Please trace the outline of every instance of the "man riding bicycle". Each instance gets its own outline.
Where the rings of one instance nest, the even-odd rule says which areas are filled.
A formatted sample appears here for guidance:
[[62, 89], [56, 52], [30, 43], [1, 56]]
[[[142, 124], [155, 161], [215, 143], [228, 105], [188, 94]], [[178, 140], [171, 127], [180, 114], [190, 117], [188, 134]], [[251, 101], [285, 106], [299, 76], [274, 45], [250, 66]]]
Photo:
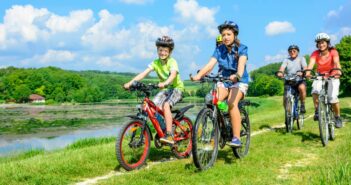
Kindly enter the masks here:
[[[318, 33], [315, 38], [316, 46], [319, 50], [316, 50], [312, 53], [310, 58], [310, 62], [307, 69], [313, 69], [314, 64], [317, 63], [317, 72], [320, 74], [326, 74], [325, 79], [330, 75], [335, 76], [335, 79], [328, 79], [328, 101], [332, 104], [332, 108], [334, 112], [335, 118], [335, 127], [338, 128], [342, 127], [342, 121], [340, 117], [340, 109], [338, 97], [339, 91], [340, 82], [339, 78], [341, 74], [341, 70], [335, 70], [330, 74], [331, 69], [335, 68], [342, 69], [339, 60], [339, 55], [336, 49], [330, 45], [330, 36], [325, 33]], [[312, 93], [315, 110], [314, 120], [317, 121], [318, 119], [318, 96], [322, 88], [322, 79], [317, 79], [313, 81], [312, 88]], [[309, 71], [306, 73], [306, 77], [310, 77], [311, 75]]]
[[[287, 74], [290, 76], [295, 75], [295, 74], [303, 76], [301, 71], [300, 74], [296, 74], [298, 73], [296, 72], [304, 70], [307, 68], [307, 64], [305, 59], [304, 57], [300, 57], [298, 56], [299, 52], [300, 51], [298, 46], [296, 45], [290, 45], [288, 48], [288, 52], [290, 57], [285, 59], [284, 60], [279, 70], [280, 73], [276, 73], [279, 77], [283, 77], [283, 76], [285, 69], [287, 70]], [[301, 105], [300, 110], [301, 114], [306, 112], [305, 108], [306, 88], [306, 83], [304, 80], [300, 80], [294, 88], [297, 88], [300, 96]], [[284, 92], [283, 103], [285, 109], [285, 101], [286, 93], [288, 88], [288, 84], [284, 84]]]

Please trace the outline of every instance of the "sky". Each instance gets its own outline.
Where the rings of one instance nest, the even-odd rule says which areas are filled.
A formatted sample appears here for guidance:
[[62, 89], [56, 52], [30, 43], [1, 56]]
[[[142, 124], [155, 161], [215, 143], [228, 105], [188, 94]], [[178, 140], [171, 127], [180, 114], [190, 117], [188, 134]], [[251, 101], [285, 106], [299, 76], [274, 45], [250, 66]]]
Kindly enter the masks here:
[[332, 39], [332, 44], [337, 44], [344, 35], [351, 35], [351, 0], [297, 0], [293, 1], [263, 0], [250, 0], [246, 1], [228, 0], [64, 0], [57, 1], [26, 0], [0, 0], [0, 68], [11, 66], [23, 68], [35, 68], [53, 66], [64, 69], [80, 71], [85, 70], [96, 70], [116, 72], [128, 72], [139, 73], [146, 69], [149, 63], [157, 57], [155, 40], [163, 35], [170, 35], [175, 40], [175, 48], [172, 55], [178, 63], [180, 74], [183, 79], [188, 79], [189, 73], [193, 74], [207, 63], [212, 55], [215, 48], [215, 39], [218, 34], [217, 26], [227, 20], [231, 20], [237, 23], [240, 29], [238, 36], [242, 44], [248, 45], [248, 54], [247, 69], [250, 71], [273, 62], [280, 62], [288, 55], [287, 49], [290, 44], [297, 44], [300, 48], [300, 55], [311, 54], [315, 48], [314, 38], [317, 33], [322, 32], [328, 33]]

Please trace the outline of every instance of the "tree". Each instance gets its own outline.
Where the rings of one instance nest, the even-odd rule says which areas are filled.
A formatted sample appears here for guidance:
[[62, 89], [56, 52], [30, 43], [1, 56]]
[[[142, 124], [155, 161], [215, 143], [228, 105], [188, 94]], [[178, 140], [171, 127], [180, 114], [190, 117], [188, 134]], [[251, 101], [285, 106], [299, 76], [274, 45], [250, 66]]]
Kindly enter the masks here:
[[342, 94], [342, 96], [349, 96], [351, 91], [351, 36], [345, 36], [341, 39], [340, 43], [336, 44], [336, 49], [337, 49], [339, 53], [341, 66], [342, 68], [343, 74], [340, 80], [341, 81], [340, 90]]
[[20, 103], [27, 102], [28, 102], [29, 97], [31, 93], [31, 91], [27, 85], [23, 84], [20, 85], [15, 88], [14, 94], [13, 92], [13, 97], [16, 101]]

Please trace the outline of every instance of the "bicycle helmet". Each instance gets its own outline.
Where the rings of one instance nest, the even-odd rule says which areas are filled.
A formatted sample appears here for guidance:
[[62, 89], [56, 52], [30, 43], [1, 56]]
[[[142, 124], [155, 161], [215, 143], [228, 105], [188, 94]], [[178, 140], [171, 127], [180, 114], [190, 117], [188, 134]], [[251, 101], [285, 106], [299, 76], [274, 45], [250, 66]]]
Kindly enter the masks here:
[[235, 35], [238, 35], [239, 33], [239, 27], [235, 22], [231, 21], [225, 21], [224, 23], [218, 26], [218, 29], [220, 33], [221, 33], [223, 29], [228, 28], [234, 30]]
[[168, 36], [163, 36], [159, 38], [156, 41], [156, 46], [159, 47], [166, 47], [170, 48], [171, 52], [174, 48], [174, 42], [172, 38]]
[[300, 52], [299, 47], [297, 45], [293, 44], [294, 45], [290, 45], [288, 48], [288, 52], [289, 51], [293, 49], [295, 49], [299, 52]]
[[319, 42], [319, 41], [323, 40], [327, 42], [331, 41], [330, 40], [330, 36], [328, 34], [324, 33], [318, 33], [315, 37], [315, 42]]
[[222, 42], [222, 37], [223, 36], [219, 35], [216, 37], [216, 42], [219, 43], [217, 42]]

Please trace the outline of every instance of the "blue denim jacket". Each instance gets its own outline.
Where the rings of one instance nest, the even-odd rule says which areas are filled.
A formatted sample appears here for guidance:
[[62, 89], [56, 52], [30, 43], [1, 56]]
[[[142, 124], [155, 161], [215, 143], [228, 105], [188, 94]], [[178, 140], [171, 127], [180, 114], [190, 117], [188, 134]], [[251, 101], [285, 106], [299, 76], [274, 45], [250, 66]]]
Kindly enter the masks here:
[[[247, 54], [248, 47], [242, 44], [236, 49], [233, 46], [231, 53], [228, 53], [228, 51], [225, 45], [223, 44], [216, 48], [212, 56], [214, 58], [216, 58], [219, 65], [219, 69], [222, 70], [222, 75], [228, 78], [231, 74], [235, 74], [237, 71], [238, 65], [238, 61], [235, 57], [235, 53], [237, 52], [239, 57], [242, 56], [247, 56], [248, 58], [248, 52]], [[240, 82], [248, 84], [249, 82], [249, 75], [246, 68], [246, 64], [245, 67], [243, 75]]]

